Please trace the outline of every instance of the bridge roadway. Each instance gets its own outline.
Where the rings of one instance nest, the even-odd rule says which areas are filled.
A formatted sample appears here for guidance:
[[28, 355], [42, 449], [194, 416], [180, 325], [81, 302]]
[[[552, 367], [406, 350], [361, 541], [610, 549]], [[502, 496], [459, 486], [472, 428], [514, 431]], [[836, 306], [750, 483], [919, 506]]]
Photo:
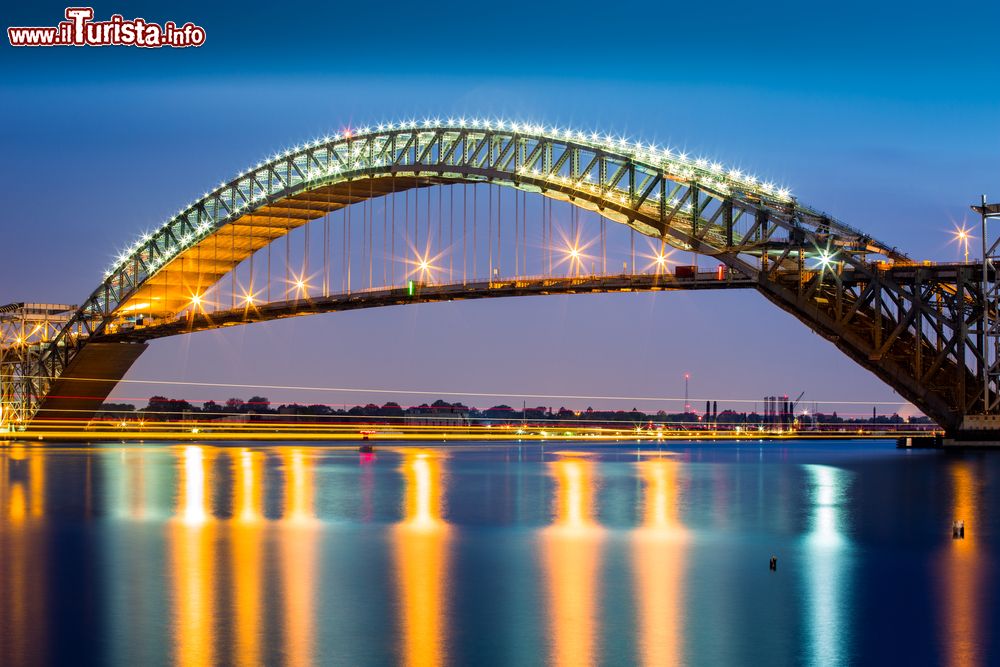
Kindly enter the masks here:
[[153, 323], [149, 326], [126, 329], [119, 326], [113, 331], [92, 339], [103, 342], [143, 342], [158, 338], [218, 328], [299, 316], [417, 303], [428, 303], [474, 299], [545, 295], [653, 291], [755, 288], [756, 280], [727, 272], [697, 272], [692, 277], [679, 277], [669, 274], [596, 275], [572, 277], [522, 277], [489, 281], [441, 284], [414, 283], [412, 290], [408, 287], [381, 288], [271, 302], [217, 311], [185, 314], [176, 319]]
[[[125, 328], [120, 324], [111, 325], [107, 333], [93, 337], [93, 342], [141, 342], [174, 335], [299, 316], [399, 305], [475, 299], [546, 295], [652, 291], [740, 289], [757, 288], [759, 278], [744, 276], [727, 269], [712, 271], [700, 271], [689, 277], [679, 277], [668, 272], [653, 274], [588, 275], [573, 277], [533, 276], [470, 282], [423, 284], [415, 281], [412, 292], [408, 286], [370, 289], [320, 296], [310, 296], [198, 313], [188, 312], [174, 319], [155, 321], [143, 327]], [[980, 281], [981, 271], [978, 265], [916, 263], [910, 264], [896, 263], [882, 268], [882, 274], [903, 285], [932, 281], [942, 289], [954, 292], [959, 270], [968, 271], [972, 281]], [[782, 282], [808, 281], [815, 272], [791, 270], [781, 270], [771, 277]], [[848, 270], [839, 274], [841, 283], [848, 286], [868, 279]]]

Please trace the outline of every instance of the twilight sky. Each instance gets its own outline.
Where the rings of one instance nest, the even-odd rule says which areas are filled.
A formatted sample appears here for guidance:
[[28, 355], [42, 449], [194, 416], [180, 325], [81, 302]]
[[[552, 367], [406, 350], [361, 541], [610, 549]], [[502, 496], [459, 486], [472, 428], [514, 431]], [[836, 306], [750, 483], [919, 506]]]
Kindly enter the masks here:
[[[983, 191], [1000, 198], [1000, 53], [979, 35], [1000, 20], [1000, 6], [990, 3], [848, 2], [802, 3], [639, 3], [624, 9], [585, 2], [352, 4], [133, 2], [94, 6], [98, 20], [116, 12], [157, 22], [195, 22], [208, 31], [205, 47], [185, 50], [121, 48], [0, 49], [0, 125], [4, 214], [0, 227], [0, 301], [80, 302], [95, 287], [116, 251], [209, 188], [276, 150], [345, 126], [429, 115], [490, 115], [623, 134], [705, 155], [788, 186], [802, 200], [922, 259], [953, 260], [961, 256], [949, 233]], [[408, 405], [430, 398], [400, 390], [425, 390], [481, 405], [522, 400], [469, 394], [544, 394], [530, 404], [680, 410], [682, 401], [567, 399], [567, 395], [680, 398], [683, 372], [691, 372], [693, 404], [716, 398], [722, 407], [749, 407], [764, 394], [800, 393], [821, 409], [870, 414], [873, 401], [899, 402], [899, 397], [816, 335], [751, 291], [549, 297], [413, 306], [313, 317], [155, 341], [126, 379], [267, 385], [271, 388], [122, 384], [114, 396], [141, 402], [156, 392], [193, 400], [263, 393], [275, 401], [342, 403], [396, 400]], [[39, 1], [5, 8], [4, 25], [56, 25], [65, 5]], [[388, 394], [276, 389], [291, 386], [399, 390]]]

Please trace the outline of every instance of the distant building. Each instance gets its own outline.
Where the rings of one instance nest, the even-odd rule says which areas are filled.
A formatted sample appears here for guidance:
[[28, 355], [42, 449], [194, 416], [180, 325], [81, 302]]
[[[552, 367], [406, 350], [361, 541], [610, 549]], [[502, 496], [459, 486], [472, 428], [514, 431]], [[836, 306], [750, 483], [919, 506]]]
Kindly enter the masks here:
[[461, 405], [446, 405], [436, 404], [431, 406], [423, 405], [407, 409], [404, 414], [404, 425], [409, 426], [467, 426], [471, 425], [469, 409]]

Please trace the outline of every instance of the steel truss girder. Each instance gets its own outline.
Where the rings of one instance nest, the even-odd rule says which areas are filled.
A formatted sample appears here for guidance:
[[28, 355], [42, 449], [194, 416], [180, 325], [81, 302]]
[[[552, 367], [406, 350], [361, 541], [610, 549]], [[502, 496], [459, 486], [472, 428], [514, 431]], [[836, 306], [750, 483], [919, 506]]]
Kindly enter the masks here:
[[47, 344], [57, 336], [77, 306], [50, 304], [17, 303], [0, 308], [0, 431], [19, 427], [29, 420], [44, 391], [44, 384], [36, 373], [40, 354]]

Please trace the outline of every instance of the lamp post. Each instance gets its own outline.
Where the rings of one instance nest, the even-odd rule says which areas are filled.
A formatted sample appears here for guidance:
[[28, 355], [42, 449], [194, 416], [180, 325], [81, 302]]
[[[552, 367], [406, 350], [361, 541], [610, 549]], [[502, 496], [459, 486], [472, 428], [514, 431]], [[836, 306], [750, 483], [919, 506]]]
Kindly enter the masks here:
[[968, 230], [964, 227], [963, 227], [956, 231], [956, 237], [962, 246], [964, 251], [964, 260], [967, 264], [969, 260], [969, 237]]

